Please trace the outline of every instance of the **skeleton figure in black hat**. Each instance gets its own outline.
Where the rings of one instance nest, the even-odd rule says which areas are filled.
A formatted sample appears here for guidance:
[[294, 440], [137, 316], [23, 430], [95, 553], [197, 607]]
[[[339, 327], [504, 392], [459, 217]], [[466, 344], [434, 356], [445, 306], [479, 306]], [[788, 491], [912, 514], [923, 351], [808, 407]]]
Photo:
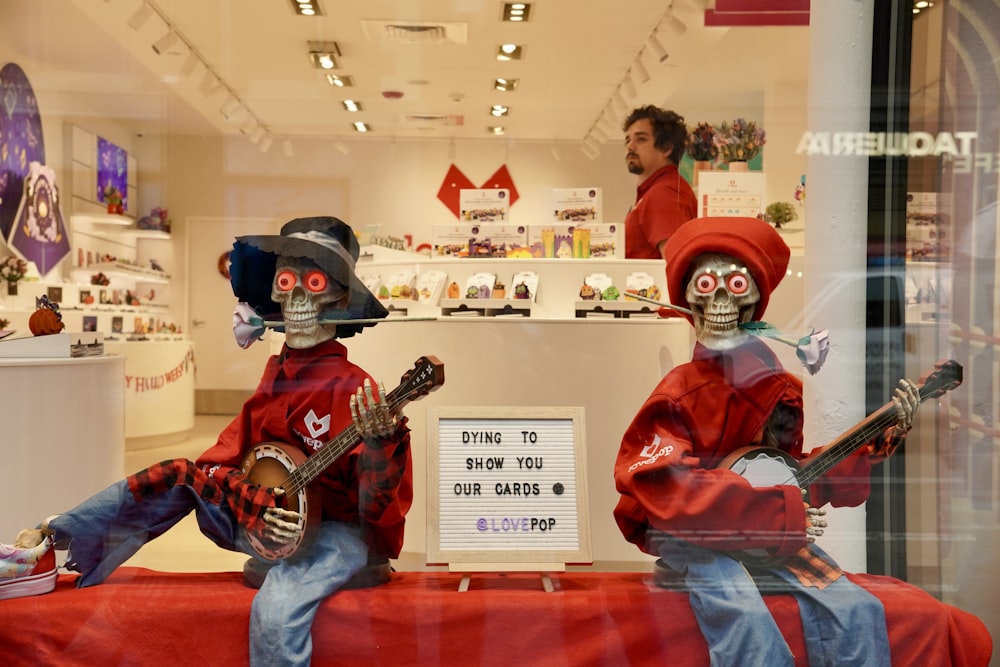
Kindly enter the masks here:
[[[220, 547], [251, 554], [244, 581], [260, 588], [252, 604], [250, 644], [250, 664], [309, 664], [311, 653], [310, 623], [320, 602], [344, 586], [370, 585], [388, 580], [388, 559], [397, 557], [402, 547], [404, 520], [412, 499], [409, 434], [405, 418], [387, 405], [385, 394], [362, 369], [347, 360], [346, 347], [337, 339], [354, 336], [388, 313], [353, 273], [359, 247], [351, 227], [333, 217], [295, 219], [283, 226], [280, 235], [238, 237], [231, 255], [231, 282], [244, 312], [264, 320], [280, 320], [287, 339], [279, 355], [269, 358], [258, 388], [214, 444], [194, 462], [183, 458], [159, 463], [110, 486], [72, 510], [45, 520], [38, 528], [22, 531], [13, 547], [0, 547], [0, 561], [20, 559], [33, 567], [7, 573], [0, 566], [0, 598], [46, 593], [56, 585], [54, 548], [69, 549], [65, 568], [80, 573], [76, 586], [97, 585], [144, 545], [195, 509], [201, 531]], [[261, 443], [279, 442], [306, 458], [353, 425], [361, 439], [323, 470], [317, 481], [318, 520], [308, 525], [300, 507], [290, 507], [285, 490], [254, 483], [244, 458]], [[285, 558], [284, 546], [301, 545]]]

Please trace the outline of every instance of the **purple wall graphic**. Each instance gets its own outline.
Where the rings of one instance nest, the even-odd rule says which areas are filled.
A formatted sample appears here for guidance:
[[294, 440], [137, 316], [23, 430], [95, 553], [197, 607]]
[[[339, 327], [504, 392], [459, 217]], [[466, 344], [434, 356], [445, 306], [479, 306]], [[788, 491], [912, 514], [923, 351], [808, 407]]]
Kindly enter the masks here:
[[122, 202], [126, 211], [128, 210], [127, 151], [104, 138], [98, 137], [97, 144], [97, 201], [105, 203], [104, 190], [109, 186], [118, 190], [122, 197]]
[[28, 173], [30, 162], [45, 164], [45, 154], [41, 120], [36, 97], [25, 73], [17, 64], [7, 63], [0, 70], [0, 232], [4, 241], [8, 239], [23, 195], [25, 178]]

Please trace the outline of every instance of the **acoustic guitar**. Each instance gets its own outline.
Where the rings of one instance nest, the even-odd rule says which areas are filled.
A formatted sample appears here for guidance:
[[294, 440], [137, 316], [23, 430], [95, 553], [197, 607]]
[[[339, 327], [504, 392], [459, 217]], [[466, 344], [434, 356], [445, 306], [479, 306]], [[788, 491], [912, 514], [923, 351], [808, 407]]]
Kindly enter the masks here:
[[[803, 500], [808, 503], [808, 488], [841, 462], [897, 421], [895, 404], [890, 401], [833, 441], [820, 448], [818, 452], [801, 461], [774, 447], [752, 446], [741, 448], [728, 455], [719, 465], [741, 475], [755, 487], [782, 485], [795, 485], [804, 491]], [[919, 389], [919, 402], [938, 397], [960, 385], [963, 379], [963, 369], [955, 360], [939, 361], [933, 371], [921, 378]], [[764, 549], [754, 549], [732, 554], [748, 565], [766, 566], [775, 564], [783, 560]]]
[[[246, 454], [240, 469], [253, 483], [265, 488], [283, 489], [285, 498], [285, 508], [302, 514], [305, 524], [296, 541], [288, 544], [274, 542], [259, 532], [241, 528], [252, 548], [262, 558], [272, 562], [290, 557], [301, 548], [311, 543], [321, 520], [321, 505], [318, 489], [310, 483], [340, 457], [356, 447], [361, 436], [353, 423], [308, 456], [299, 449], [280, 442], [267, 442], [256, 445]], [[440, 387], [444, 382], [444, 365], [434, 356], [423, 356], [415, 362], [414, 368], [404, 373], [398, 386], [386, 395], [387, 405], [394, 411]]]

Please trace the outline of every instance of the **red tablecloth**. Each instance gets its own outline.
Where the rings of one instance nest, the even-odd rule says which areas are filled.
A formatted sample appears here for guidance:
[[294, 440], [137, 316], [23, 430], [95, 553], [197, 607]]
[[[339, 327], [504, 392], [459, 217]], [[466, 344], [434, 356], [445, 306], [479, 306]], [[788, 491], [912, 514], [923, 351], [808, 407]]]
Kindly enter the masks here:
[[[551, 575], [555, 591], [545, 592], [538, 574], [474, 574], [466, 592], [458, 592], [461, 575], [441, 572], [394, 572], [392, 582], [378, 588], [343, 591], [323, 602], [314, 625], [314, 665], [545, 665], [670, 665], [677, 667], [708, 665], [707, 650], [684, 593], [655, 588], [649, 575], [638, 573], [564, 573]], [[254, 591], [243, 586], [240, 573], [180, 574], [125, 567], [100, 586], [76, 590], [73, 576], [61, 575], [54, 593], [0, 602], [0, 664], [7, 666], [73, 665], [247, 665], [248, 617]], [[984, 625], [974, 616], [940, 602], [916, 588], [890, 578], [852, 574], [850, 578], [879, 597], [886, 606], [894, 665], [988, 665], [992, 644]], [[796, 665], [807, 665], [796, 603], [790, 595], [767, 595], [766, 599], [796, 657]]]

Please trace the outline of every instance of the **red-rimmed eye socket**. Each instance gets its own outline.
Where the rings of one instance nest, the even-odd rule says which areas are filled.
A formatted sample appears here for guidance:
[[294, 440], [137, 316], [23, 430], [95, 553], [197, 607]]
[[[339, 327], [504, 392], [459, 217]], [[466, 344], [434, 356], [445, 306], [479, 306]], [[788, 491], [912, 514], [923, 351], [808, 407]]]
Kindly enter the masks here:
[[734, 294], [741, 295], [747, 292], [750, 287], [750, 282], [747, 276], [741, 273], [734, 273], [727, 277], [727, 285], [730, 291]]
[[717, 277], [710, 273], [705, 273], [695, 277], [695, 287], [698, 292], [705, 294], [711, 293], [716, 289], [718, 282]]
[[287, 270], [282, 270], [275, 276], [275, 285], [278, 290], [283, 291], [291, 291], [295, 286], [298, 278], [294, 272]]
[[309, 292], [317, 293], [322, 292], [327, 288], [328, 280], [326, 274], [320, 271], [313, 270], [306, 273], [304, 280], [304, 285]]

